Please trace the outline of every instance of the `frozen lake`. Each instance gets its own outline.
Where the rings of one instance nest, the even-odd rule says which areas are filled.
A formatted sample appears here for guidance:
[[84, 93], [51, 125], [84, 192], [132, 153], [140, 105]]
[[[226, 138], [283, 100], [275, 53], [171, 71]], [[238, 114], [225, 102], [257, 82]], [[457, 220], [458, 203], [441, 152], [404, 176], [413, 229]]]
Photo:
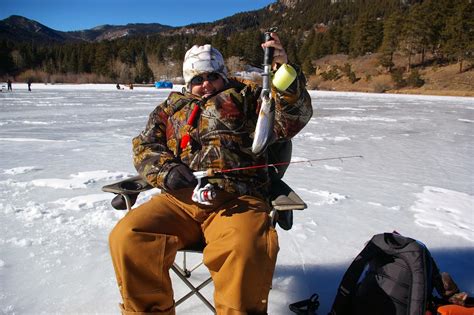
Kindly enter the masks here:
[[[269, 314], [289, 314], [288, 304], [308, 297], [316, 291], [321, 297], [320, 315], [328, 312], [342, 273], [373, 234], [395, 231], [419, 240], [427, 245], [441, 269], [450, 273], [463, 291], [474, 294], [474, 98], [347, 93], [311, 91], [315, 114], [307, 126], [294, 140], [293, 161], [300, 161], [349, 155], [363, 155], [362, 159], [337, 160], [292, 164], [285, 175], [286, 182], [308, 203], [308, 209], [295, 214], [295, 225], [289, 232], [279, 229], [280, 251], [270, 297]], [[101, 192], [102, 185], [135, 174], [131, 156], [131, 139], [144, 128], [149, 112], [170, 93], [168, 89], [140, 88], [117, 91], [114, 85], [34, 85], [29, 93], [24, 85], [10, 93], [0, 93], [0, 314], [94, 314], [117, 314], [120, 300], [108, 251], [107, 237], [115, 222], [125, 214], [112, 209], [109, 203], [112, 196]], [[195, 298], [176, 309], [178, 314], [208, 314], [207, 309]], [[177, 295], [185, 291], [184, 285], [174, 287]], [[204, 292], [212, 297], [212, 286]], [[205, 269], [197, 275], [205, 277]], [[139, 202], [149, 197], [149, 192]]]

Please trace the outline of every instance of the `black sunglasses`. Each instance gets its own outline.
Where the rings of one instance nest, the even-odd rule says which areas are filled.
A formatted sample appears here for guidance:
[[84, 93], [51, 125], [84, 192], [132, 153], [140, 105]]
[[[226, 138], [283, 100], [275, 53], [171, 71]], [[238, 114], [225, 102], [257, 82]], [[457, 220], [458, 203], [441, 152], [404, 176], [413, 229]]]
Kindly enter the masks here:
[[219, 79], [220, 77], [221, 76], [217, 73], [213, 72], [212, 73], [208, 73], [206, 77], [202, 76], [204, 75], [199, 75], [192, 78], [190, 82], [193, 85], [201, 85], [205, 81], [213, 82]]

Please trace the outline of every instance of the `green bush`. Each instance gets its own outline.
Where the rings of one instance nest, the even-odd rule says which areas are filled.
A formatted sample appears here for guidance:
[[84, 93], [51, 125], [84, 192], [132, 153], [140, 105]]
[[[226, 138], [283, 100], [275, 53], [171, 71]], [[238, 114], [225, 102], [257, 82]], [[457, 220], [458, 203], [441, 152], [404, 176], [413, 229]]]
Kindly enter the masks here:
[[407, 84], [407, 83], [403, 76], [403, 70], [401, 69], [396, 69], [392, 71], [391, 76], [392, 79], [395, 84], [395, 87], [398, 88], [402, 88], [408, 85]]
[[388, 89], [389, 91], [389, 86], [385, 85], [387, 84], [381, 83], [376, 83], [373, 88], [375, 93], [385, 93]]
[[344, 74], [345, 74], [348, 78], [351, 72], [352, 74], [351, 64], [349, 63], [345, 63], [343, 67], [341, 69]]
[[406, 84], [409, 86], [415, 87], [419, 87], [423, 86], [425, 82], [422, 78], [417, 69], [415, 69], [411, 71], [406, 81]]
[[341, 77], [338, 67], [335, 65], [330, 67], [332, 68], [326, 72], [321, 72], [321, 77], [326, 81], [336, 81]]
[[357, 78], [357, 77], [354, 71], [352, 71], [351, 64], [347, 63], [345, 63], [341, 70], [348, 78], [352, 84], [353, 84], [359, 80], [361, 78]]

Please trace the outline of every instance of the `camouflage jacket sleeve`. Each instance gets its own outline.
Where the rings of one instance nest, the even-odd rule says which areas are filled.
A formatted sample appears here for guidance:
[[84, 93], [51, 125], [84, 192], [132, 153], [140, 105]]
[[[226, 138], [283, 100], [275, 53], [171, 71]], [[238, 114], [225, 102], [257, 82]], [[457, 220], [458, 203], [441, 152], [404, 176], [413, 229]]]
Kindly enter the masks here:
[[310, 95], [309, 94], [305, 87], [306, 81], [304, 75], [298, 67], [292, 65], [298, 72], [297, 78], [287, 90], [283, 92], [281, 92], [272, 87], [272, 93], [275, 100], [275, 121], [274, 130], [275, 140], [288, 140], [297, 134], [308, 122], [312, 116], [313, 112]]
[[176, 166], [177, 161], [173, 153], [167, 148], [166, 131], [166, 125], [168, 118], [166, 111], [166, 101], [157, 107], [150, 115], [145, 129], [136, 137], [132, 139], [133, 149], [133, 162], [136, 169], [141, 176], [147, 180], [153, 187], [164, 188], [164, 180], [170, 169]]

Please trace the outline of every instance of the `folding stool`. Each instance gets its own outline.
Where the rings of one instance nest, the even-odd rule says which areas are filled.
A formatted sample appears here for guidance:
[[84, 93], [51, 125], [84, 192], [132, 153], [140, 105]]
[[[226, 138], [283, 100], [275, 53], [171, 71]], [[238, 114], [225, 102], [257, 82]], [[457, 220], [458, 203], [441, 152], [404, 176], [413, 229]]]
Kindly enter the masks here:
[[[194, 246], [181, 249], [177, 252], [182, 252], [183, 256], [182, 264], [180, 265], [175, 261], [171, 268], [174, 272], [190, 290], [188, 293], [176, 301], [174, 305], [178, 306], [195, 294], [214, 314], [215, 312], [215, 308], [199, 291], [212, 282], [212, 278], [210, 276], [205, 280], [197, 285], [194, 285], [190, 280], [193, 271], [200, 267], [203, 264], [202, 261], [189, 269], [187, 265], [187, 254], [194, 253], [202, 254], [205, 244], [195, 244]], [[152, 189], [153, 187], [147, 183], [144, 179], [139, 176], [136, 176], [111, 184], [103, 186], [102, 189], [104, 192], [108, 192], [116, 194], [111, 203], [114, 208], [118, 210], [126, 210], [130, 211], [136, 200], [139, 193]]]

